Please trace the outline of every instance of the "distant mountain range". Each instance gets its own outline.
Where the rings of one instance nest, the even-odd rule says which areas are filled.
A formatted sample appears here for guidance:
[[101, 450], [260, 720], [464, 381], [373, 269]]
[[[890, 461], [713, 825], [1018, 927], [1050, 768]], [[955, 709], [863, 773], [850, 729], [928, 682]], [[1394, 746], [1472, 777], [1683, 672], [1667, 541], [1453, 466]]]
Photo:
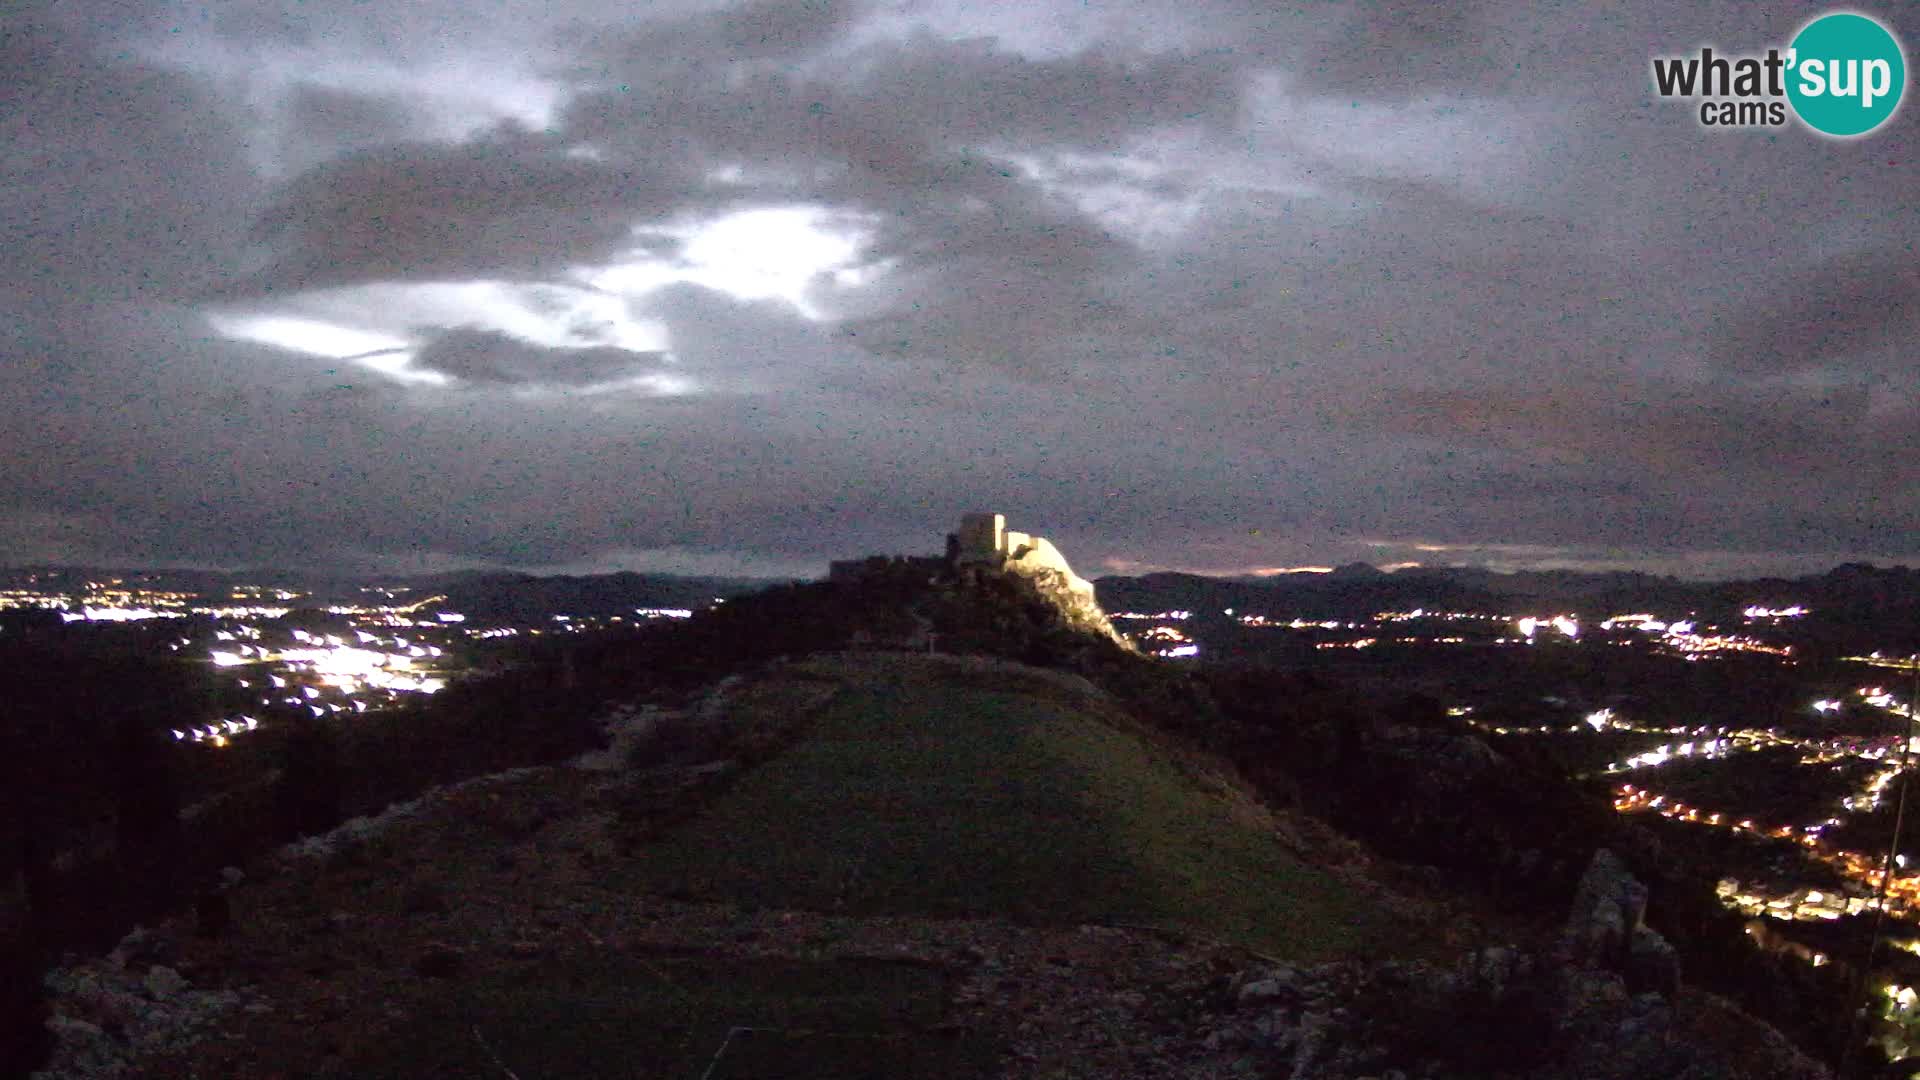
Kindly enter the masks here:
[[684, 577], [623, 572], [596, 576], [538, 576], [510, 573], [459, 573], [409, 581], [414, 587], [448, 595], [449, 608], [481, 620], [532, 621], [555, 614], [600, 615], [630, 614], [637, 608], [703, 609], [716, 600], [761, 590], [776, 582], [766, 580], [712, 577]]
[[1298, 574], [1265, 578], [1220, 578], [1178, 573], [1102, 577], [1095, 582], [1099, 601], [1108, 612], [1221, 611], [1228, 608], [1274, 616], [1361, 617], [1382, 611], [1415, 609], [1545, 614], [1576, 609], [1590, 618], [1645, 611], [1672, 618], [1694, 613], [1705, 618], [1730, 620], [1751, 604], [1777, 608], [1798, 604], [1813, 609], [1824, 621], [1869, 622], [1911, 638], [1920, 615], [1920, 570], [1849, 563], [1819, 575], [1791, 579], [1773, 578], [1723, 582], [1695, 582], [1635, 572], [1534, 571], [1502, 573], [1474, 567], [1414, 568], [1388, 573], [1361, 562], [1323, 574]]
[[26, 587], [29, 575], [39, 576], [38, 588], [73, 589], [88, 581], [122, 580], [128, 586], [184, 591], [216, 598], [242, 585], [286, 589], [303, 594], [289, 603], [294, 607], [387, 603], [386, 598], [361, 591], [371, 585], [408, 588], [401, 601], [439, 593], [447, 596], [446, 608], [480, 619], [504, 621], [540, 621], [553, 614], [606, 615], [631, 613], [635, 608], [704, 608], [714, 600], [756, 591], [779, 582], [765, 579], [674, 576], [627, 572], [589, 576], [541, 576], [509, 572], [455, 572], [420, 576], [317, 574], [272, 571], [110, 570], [69, 567], [24, 569], [0, 572], [0, 578], [15, 587]]
[[[1920, 569], [1853, 563], [1807, 577], [1700, 582], [1634, 572], [1531, 571], [1504, 573], [1476, 567], [1420, 567], [1387, 572], [1365, 563], [1352, 563], [1323, 574], [1304, 573], [1270, 577], [1214, 577], [1172, 572], [1099, 578], [1095, 583], [1100, 604], [1108, 613], [1183, 610], [1216, 614], [1227, 609], [1276, 617], [1355, 618], [1416, 608], [1538, 615], [1576, 610], [1591, 619], [1632, 612], [1730, 621], [1749, 605], [1811, 607], [1821, 624], [1863, 627], [1901, 639], [1887, 645], [1907, 649], [1920, 637]], [[776, 580], [631, 573], [588, 576], [543, 576], [506, 572], [459, 572], [409, 577], [395, 575], [327, 576], [261, 571], [107, 571], [61, 568], [66, 584], [112, 577], [157, 587], [217, 594], [240, 584], [290, 588], [306, 593], [296, 605], [369, 601], [360, 588], [371, 583], [446, 594], [448, 607], [482, 620], [537, 621], [557, 613], [610, 616], [645, 607], [693, 609], [780, 583]], [[0, 578], [23, 586], [29, 573], [47, 574], [49, 569], [0, 572]]]

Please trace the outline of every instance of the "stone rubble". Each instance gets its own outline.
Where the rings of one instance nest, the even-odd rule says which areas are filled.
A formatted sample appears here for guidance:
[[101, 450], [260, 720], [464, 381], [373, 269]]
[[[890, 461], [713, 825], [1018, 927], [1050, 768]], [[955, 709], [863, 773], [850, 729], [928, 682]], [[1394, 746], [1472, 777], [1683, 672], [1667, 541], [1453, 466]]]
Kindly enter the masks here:
[[105, 957], [75, 961], [49, 971], [44, 978], [55, 1010], [46, 1025], [55, 1038], [55, 1049], [47, 1067], [33, 1074], [33, 1080], [98, 1080], [126, 1075], [144, 1057], [188, 1048], [213, 1031], [226, 1015], [238, 1008], [257, 1010], [266, 1006], [258, 997], [231, 990], [197, 990], [180, 970], [154, 959], [175, 954], [174, 943], [166, 933], [135, 928]]

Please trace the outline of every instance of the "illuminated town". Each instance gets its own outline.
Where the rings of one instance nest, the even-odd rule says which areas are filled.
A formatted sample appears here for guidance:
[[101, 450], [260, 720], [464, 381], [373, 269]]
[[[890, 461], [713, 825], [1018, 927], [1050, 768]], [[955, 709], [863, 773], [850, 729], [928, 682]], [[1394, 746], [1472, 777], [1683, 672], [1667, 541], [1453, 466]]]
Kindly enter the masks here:
[[476, 667], [486, 653], [485, 642], [578, 634], [615, 627], [691, 617], [692, 608], [633, 607], [623, 614], [551, 614], [529, 621], [475, 620], [449, 606], [448, 596], [398, 584], [356, 586], [351, 596], [326, 595], [281, 585], [234, 584], [215, 591], [157, 587], [121, 577], [52, 573], [23, 575], [0, 591], [0, 612], [57, 614], [62, 625], [163, 626], [177, 634], [162, 639], [166, 650], [207, 664], [224, 699], [247, 702], [214, 720], [170, 729], [174, 740], [220, 747], [289, 715], [349, 719], [435, 693]]
[[[1774, 723], [1676, 723], [1639, 717], [1630, 705], [1602, 705], [1580, 712], [1556, 696], [1490, 719], [1473, 700], [1458, 701], [1447, 712], [1492, 739], [1547, 738], [1590, 763], [1576, 774], [1594, 780], [1615, 778], [1611, 805], [1621, 814], [1648, 814], [1693, 826], [1785, 840], [1799, 846], [1808, 860], [1839, 874], [1841, 888], [1724, 879], [1720, 896], [1728, 908], [1778, 921], [1832, 920], [1880, 907], [1883, 856], [1831, 840], [1852, 820], [1880, 813], [1905, 764], [1900, 735], [1875, 717], [1901, 724], [1910, 718], [1909, 704], [1890, 686], [1872, 684], [1777, 705], [1806, 721], [1793, 730]], [[1400, 663], [1422, 650], [1529, 653], [1596, 650], [1692, 664], [1734, 659], [1794, 669], [1802, 663], [1798, 646], [1780, 636], [1813, 613], [1806, 604], [1750, 604], [1720, 625], [1688, 611], [1666, 615], [1643, 611], [1590, 615], [1575, 611], [1491, 612], [1423, 608], [1378, 611], [1365, 618], [1221, 608], [1216, 615], [1188, 610], [1127, 611], [1113, 617], [1144, 650], [1159, 656], [1188, 658], [1249, 640], [1239, 634], [1282, 635], [1320, 657], [1398, 649]], [[1785, 766], [1851, 783], [1793, 819], [1769, 820], [1759, 810], [1717, 806], [1699, 797], [1666, 791], [1659, 778], [1682, 765], [1696, 772], [1732, 766], [1742, 759], [1764, 770]], [[1904, 855], [1885, 891], [1888, 915], [1920, 926], [1920, 860], [1906, 873]], [[1905, 662], [1876, 654], [1844, 657], [1846, 666], [1901, 672]]]
[[[1368, 619], [1336, 619], [1222, 609], [1221, 616], [1246, 629], [1306, 633], [1317, 650], [1366, 649], [1380, 645], [1433, 646], [1531, 646], [1544, 643], [1583, 643], [1644, 648], [1693, 661], [1740, 653], [1792, 658], [1792, 646], [1768, 642], [1748, 629], [1806, 615], [1808, 609], [1799, 605], [1778, 609], [1756, 605], [1746, 608], [1740, 628], [1702, 627], [1693, 618], [1662, 619], [1650, 614], [1617, 614], [1589, 623], [1576, 613], [1515, 614], [1417, 609], [1376, 612]], [[1110, 616], [1115, 622], [1152, 624], [1148, 629], [1127, 631], [1138, 644], [1162, 644], [1165, 629], [1194, 619], [1193, 611], [1175, 609], [1154, 613], [1127, 611]]]

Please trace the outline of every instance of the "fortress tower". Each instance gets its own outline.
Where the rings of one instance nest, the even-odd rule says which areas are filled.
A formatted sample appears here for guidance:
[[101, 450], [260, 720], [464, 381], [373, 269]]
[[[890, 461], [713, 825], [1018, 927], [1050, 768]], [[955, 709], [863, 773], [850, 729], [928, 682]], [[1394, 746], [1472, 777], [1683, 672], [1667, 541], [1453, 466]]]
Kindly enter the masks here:
[[957, 560], [963, 562], [995, 562], [1008, 554], [1005, 516], [998, 513], [968, 513], [963, 515], [957, 535], [958, 543]]

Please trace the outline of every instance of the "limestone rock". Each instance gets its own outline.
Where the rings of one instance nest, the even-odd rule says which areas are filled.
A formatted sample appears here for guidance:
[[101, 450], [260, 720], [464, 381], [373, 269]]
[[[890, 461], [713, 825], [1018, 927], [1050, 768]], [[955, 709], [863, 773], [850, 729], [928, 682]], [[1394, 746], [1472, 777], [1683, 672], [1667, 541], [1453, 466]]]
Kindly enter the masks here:
[[1632, 933], [1623, 972], [1629, 990], [1636, 993], [1647, 992], [1657, 993], [1670, 1001], [1677, 995], [1681, 979], [1680, 963], [1676, 949], [1661, 935], [1649, 927], [1641, 926]]
[[125, 935], [109, 955], [108, 959], [116, 968], [140, 970], [158, 963], [171, 963], [177, 954], [177, 946], [172, 936], [164, 931], [136, 927]]
[[1624, 964], [1632, 937], [1642, 926], [1648, 891], [1610, 850], [1602, 848], [1596, 852], [1578, 886], [1564, 933], [1564, 940], [1571, 961], [1577, 965], [1617, 970]]
[[155, 965], [148, 972], [144, 980], [144, 985], [148, 995], [157, 1001], [165, 1001], [187, 987], [187, 980], [173, 968], [162, 965]]
[[1292, 971], [1283, 969], [1265, 978], [1251, 981], [1241, 986], [1236, 996], [1239, 1004], [1243, 1006], [1254, 1005], [1292, 995], [1296, 988], [1296, 976]]

